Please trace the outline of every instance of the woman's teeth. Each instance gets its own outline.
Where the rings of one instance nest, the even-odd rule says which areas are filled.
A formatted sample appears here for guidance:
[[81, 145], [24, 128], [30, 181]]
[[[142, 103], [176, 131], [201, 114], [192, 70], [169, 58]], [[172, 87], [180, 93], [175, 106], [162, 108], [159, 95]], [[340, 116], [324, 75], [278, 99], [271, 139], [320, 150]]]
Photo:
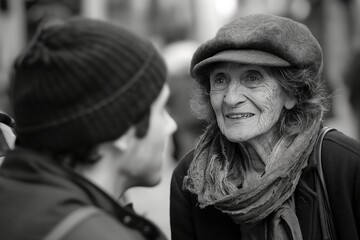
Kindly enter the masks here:
[[249, 118], [255, 115], [251, 113], [245, 113], [243, 114], [227, 114], [226, 116], [231, 119], [244, 119]]

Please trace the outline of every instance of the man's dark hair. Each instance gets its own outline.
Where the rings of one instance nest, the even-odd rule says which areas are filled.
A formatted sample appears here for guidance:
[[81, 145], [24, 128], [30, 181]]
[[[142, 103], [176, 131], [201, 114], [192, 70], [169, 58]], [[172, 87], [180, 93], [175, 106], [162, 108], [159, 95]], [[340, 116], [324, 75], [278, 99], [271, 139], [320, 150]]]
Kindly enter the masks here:
[[[99, 161], [102, 156], [98, 153], [97, 146], [85, 146], [68, 152], [64, 152], [52, 153], [51, 154], [54, 160], [62, 165], [72, 168], [74, 168], [80, 165], [92, 165]], [[146, 136], [149, 127], [150, 117], [151, 112], [149, 110], [143, 119], [135, 125], [136, 137], [138, 138], [142, 138]]]

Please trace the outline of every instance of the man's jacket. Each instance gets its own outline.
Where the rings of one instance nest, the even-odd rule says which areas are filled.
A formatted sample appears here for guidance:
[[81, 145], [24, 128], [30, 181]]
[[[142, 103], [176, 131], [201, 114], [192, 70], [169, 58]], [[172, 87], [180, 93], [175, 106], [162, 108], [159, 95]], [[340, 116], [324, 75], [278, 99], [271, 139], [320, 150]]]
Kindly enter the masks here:
[[69, 169], [58, 164], [51, 158], [22, 149], [16, 149], [8, 153], [0, 169], [0, 240], [41, 240], [66, 217], [77, 209], [89, 206], [99, 210], [72, 228], [62, 239], [67, 240], [92, 240], [139, 239], [164, 239], [164, 235], [153, 223], [137, 215], [131, 210], [119, 205], [117, 201], [86, 179]]

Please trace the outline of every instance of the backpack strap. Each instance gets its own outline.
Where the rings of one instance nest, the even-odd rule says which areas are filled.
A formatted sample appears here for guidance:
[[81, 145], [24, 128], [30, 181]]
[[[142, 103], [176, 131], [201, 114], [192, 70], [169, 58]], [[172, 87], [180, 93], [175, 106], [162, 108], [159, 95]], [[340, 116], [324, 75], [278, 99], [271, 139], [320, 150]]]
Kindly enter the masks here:
[[101, 210], [95, 207], [91, 206], [84, 206], [86, 207], [81, 207], [73, 211], [69, 214], [62, 220], [52, 229], [50, 231], [43, 239], [44, 240], [60, 240], [74, 228], [79, 224], [89, 218], [95, 214], [100, 212]]
[[325, 136], [329, 131], [336, 130], [333, 128], [325, 127], [321, 129], [316, 141], [315, 147], [312, 155], [314, 162], [316, 165], [316, 175], [315, 179], [316, 191], [318, 195], [319, 209], [320, 221], [323, 239], [326, 240], [336, 240], [336, 235], [335, 230], [329, 198], [323, 172], [321, 155], [322, 147], [322, 143]]

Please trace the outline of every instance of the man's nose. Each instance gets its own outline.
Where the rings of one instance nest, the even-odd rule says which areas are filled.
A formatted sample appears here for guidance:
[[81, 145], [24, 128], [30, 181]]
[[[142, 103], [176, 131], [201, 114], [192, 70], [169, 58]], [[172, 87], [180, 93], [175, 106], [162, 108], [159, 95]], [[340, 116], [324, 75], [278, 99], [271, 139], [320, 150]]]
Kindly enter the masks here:
[[166, 127], [167, 125], [167, 129], [169, 134], [173, 134], [177, 129], [178, 128], [177, 123], [173, 118], [167, 111], [166, 113], [167, 123]]

